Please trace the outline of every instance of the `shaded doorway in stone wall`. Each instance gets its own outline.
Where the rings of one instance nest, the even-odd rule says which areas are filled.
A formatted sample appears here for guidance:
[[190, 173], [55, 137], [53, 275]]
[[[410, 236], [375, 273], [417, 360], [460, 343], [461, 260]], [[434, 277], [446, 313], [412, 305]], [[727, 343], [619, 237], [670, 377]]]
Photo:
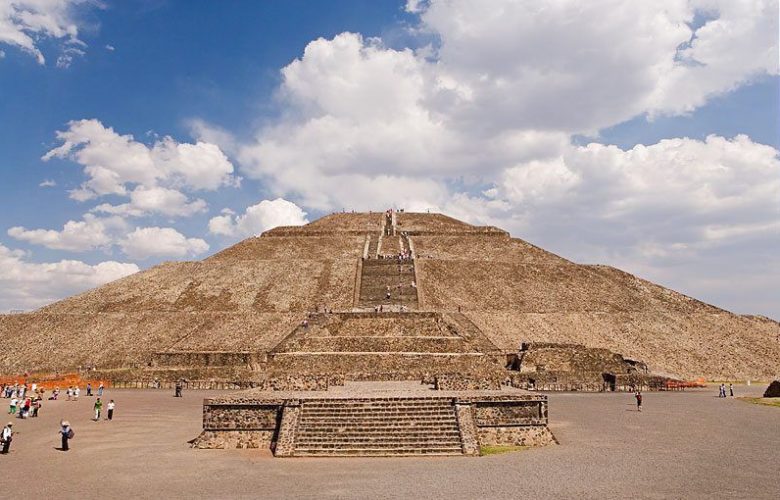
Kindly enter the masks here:
[[605, 386], [606, 389], [610, 391], [616, 391], [616, 378], [615, 374], [609, 373], [603, 373], [602, 375]]

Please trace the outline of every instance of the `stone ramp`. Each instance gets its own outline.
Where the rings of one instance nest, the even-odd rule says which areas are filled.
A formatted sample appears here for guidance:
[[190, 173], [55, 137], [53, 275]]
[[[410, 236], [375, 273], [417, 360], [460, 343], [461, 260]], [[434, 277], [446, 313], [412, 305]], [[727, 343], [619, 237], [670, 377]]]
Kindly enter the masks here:
[[326, 399], [306, 401], [301, 405], [292, 456], [395, 456], [418, 455], [463, 455], [463, 449], [455, 409], [450, 400], [439, 398], [374, 398], [370, 399]]

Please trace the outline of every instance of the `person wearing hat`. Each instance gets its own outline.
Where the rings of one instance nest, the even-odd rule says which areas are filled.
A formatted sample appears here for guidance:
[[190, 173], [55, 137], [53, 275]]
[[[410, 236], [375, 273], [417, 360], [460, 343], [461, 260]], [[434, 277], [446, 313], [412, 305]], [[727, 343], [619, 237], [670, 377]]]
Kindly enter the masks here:
[[61, 424], [61, 428], [59, 432], [61, 435], [61, 451], [69, 451], [69, 440], [75, 435], [68, 421], [62, 419]]
[[7, 454], [9, 451], [12, 440], [13, 434], [12, 429], [13, 423], [9, 421], [5, 427], [4, 427], [0, 436], [0, 442], [2, 442], [2, 450], [0, 453]]

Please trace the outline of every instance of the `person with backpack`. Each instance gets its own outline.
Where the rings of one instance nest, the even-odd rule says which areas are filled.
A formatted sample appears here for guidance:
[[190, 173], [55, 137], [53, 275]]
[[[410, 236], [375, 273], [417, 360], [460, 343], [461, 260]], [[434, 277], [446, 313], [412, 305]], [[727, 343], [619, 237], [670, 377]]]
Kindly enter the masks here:
[[68, 421], [62, 419], [61, 424], [61, 428], [59, 432], [61, 435], [61, 451], [69, 451], [69, 440], [73, 438], [75, 434]]
[[13, 434], [12, 428], [13, 424], [12, 422], [8, 422], [6, 426], [4, 427], [0, 436], [0, 443], [2, 443], [2, 450], [0, 453], [7, 454], [9, 451], [12, 440]]

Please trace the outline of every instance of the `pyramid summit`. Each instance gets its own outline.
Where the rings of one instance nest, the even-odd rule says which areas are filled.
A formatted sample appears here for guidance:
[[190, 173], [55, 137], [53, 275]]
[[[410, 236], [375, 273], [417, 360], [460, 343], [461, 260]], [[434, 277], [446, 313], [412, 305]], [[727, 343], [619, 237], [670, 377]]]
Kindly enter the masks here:
[[549, 372], [594, 356], [617, 356], [652, 373], [679, 378], [767, 379], [777, 375], [780, 346], [775, 339], [779, 325], [771, 319], [736, 315], [606, 265], [579, 265], [510, 235], [499, 228], [470, 225], [441, 214], [386, 212], [332, 214], [300, 227], [279, 227], [230, 247], [200, 262], [169, 262], [25, 314], [0, 315], [0, 332], [6, 347], [0, 355], [0, 372], [5, 374], [61, 372], [87, 366], [116, 381], [144, 379], [246, 380], [301, 373], [331, 373], [357, 380], [391, 379], [494, 370], [521, 373], [533, 364], [535, 372]]

